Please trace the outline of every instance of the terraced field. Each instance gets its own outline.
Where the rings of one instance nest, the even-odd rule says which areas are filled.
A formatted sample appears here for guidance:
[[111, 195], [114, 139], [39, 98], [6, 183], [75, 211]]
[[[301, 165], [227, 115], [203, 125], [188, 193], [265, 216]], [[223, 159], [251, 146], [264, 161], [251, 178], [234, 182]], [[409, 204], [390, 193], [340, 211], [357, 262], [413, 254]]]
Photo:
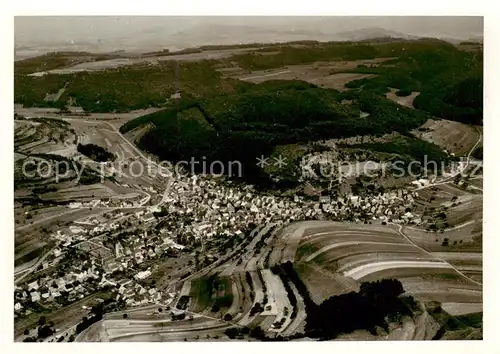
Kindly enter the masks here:
[[[213, 267], [202, 269], [177, 286], [177, 297], [173, 303], [177, 309], [186, 311], [187, 319], [174, 321], [157, 314], [129, 314], [129, 318], [125, 320], [118, 315], [110, 317], [91, 327], [79, 340], [86, 341], [142, 341], [197, 340], [206, 336], [212, 340], [223, 340], [227, 337], [224, 332], [228, 328], [261, 327], [268, 337], [293, 335], [304, 330], [306, 315], [304, 300], [293, 282], [275, 272], [275, 266], [292, 260], [295, 269], [310, 293], [313, 301], [318, 304], [329, 297], [359, 290], [361, 282], [392, 278], [400, 279], [406, 291], [422, 304], [438, 300], [453, 316], [482, 311], [482, 286], [477, 276], [481, 271], [482, 256], [473, 252], [430, 251], [405, 233], [411, 234], [408, 227], [399, 229], [396, 225], [381, 225], [341, 223], [326, 221], [306, 221], [283, 226], [269, 224], [258, 227], [251, 233], [252, 241], [228, 254], [227, 258], [216, 262]], [[341, 340], [368, 339], [432, 339], [441, 325], [423, 308], [414, 318], [405, 318], [400, 325], [392, 324], [388, 332], [374, 337], [362, 331], [340, 336]], [[261, 244], [260, 252], [255, 251], [256, 244]], [[410, 231], [426, 232], [415, 228]]]
[[[293, 306], [290, 302], [288, 294], [280, 277], [272, 272], [266, 265], [266, 259], [272, 249], [270, 245], [274, 242], [274, 237], [283, 231], [275, 224], [271, 223], [255, 229], [252, 233], [252, 242], [243, 248], [244, 253], [239, 257], [234, 257], [209, 272], [185, 282], [178, 297], [189, 295], [188, 310], [191, 312], [222, 319], [228, 314], [230, 315], [228, 323], [237, 326], [247, 326], [251, 328], [258, 326], [272, 334], [276, 335], [282, 333], [293, 334], [303, 326], [305, 316], [304, 305], [296, 289], [292, 290], [298, 300], [298, 310], [292, 319]], [[264, 245], [259, 252], [255, 252], [254, 247], [261, 240]], [[256, 306], [262, 309], [255, 312], [250, 310]], [[215, 283], [219, 284], [216, 291], [213, 285]], [[223, 303], [223, 306], [214, 306], [218, 303]]]
[[223, 335], [223, 331], [231, 325], [222, 321], [209, 317], [193, 314], [192, 319], [188, 318], [183, 320], [172, 320], [168, 318], [158, 319], [130, 320], [116, 319], [108, 319], [100, 322], [83, 332], [77, 337], [76, 341], [95, 342], [126, 342], [149, 341], [179, 341], [188, 338], [192, 340], [201, 335]]
[[37, 119], [35, 120], [15, 120], [14, 129], [14, 150], [19, 153], [27, 155], [32, 154], [43, 154], [47, 153], [65, 155], [58, 152], [70, 150], [73, 145], [76, 152], [76, 147], [77, 137], [74, 131], [70, 128], [68, 124], [61, 120], [43, 119]]
[[[482, 287], [475, 277], [482, 272], [482, 254], [473, 253], [429, 252], [413, 243], [391, 226], [359, 225], [332, 223], [328, 227], [322, 226], [305, 228], [294, 260], [298, 271], [315, 301], [322, 301], [328, 296], [354, 291], [360, 282], [391, 278], [399, 279], [408, 293], [421, 300], [431, 301], [470, 303], [480, 303], [482, 299]], [[428, 239], [428, 235], [421, 238]]]

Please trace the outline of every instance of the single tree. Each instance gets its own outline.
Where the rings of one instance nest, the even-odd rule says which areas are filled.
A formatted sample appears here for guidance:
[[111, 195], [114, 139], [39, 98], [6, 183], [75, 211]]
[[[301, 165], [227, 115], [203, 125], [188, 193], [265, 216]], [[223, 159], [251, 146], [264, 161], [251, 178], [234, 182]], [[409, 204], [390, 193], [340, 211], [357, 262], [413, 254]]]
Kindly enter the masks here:
[[46, 324], [46, 318], [45, 316], [41, 316], [38, 321], [38, 325], [42, 326]]

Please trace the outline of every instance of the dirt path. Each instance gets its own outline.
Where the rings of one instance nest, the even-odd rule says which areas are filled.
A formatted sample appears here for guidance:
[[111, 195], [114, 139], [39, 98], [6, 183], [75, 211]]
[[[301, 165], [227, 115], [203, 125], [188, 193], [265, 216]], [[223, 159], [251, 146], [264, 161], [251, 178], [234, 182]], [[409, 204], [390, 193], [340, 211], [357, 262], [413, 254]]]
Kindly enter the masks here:
[[[394, 224], [392, 225], [397, 225], [398, 229], [398, 231], [406, 240], [419, 249], [425, 253], [431, 255], [432, 257], [432, 253], [424, 249], [413, 242], [402, 230], [403, 230], [403, 226], [398, 224]], [[482, 287], [482, 283], [478, 282], [471, 278], [466, 275], [454, 266], [451, 264], [440, 258], [433, 256], [438, 260], [446, 263], [452, 268], [459, 274], [470, 281]]]
[[291, 72], [290, 70], [286, 70], [282, 71], [268, 74], [254, 76], [248, 77], [244, 77], [238, 79], [245, 81], [243, 80], [248, 80], [261, 78], [266, 77], [275, 76]]

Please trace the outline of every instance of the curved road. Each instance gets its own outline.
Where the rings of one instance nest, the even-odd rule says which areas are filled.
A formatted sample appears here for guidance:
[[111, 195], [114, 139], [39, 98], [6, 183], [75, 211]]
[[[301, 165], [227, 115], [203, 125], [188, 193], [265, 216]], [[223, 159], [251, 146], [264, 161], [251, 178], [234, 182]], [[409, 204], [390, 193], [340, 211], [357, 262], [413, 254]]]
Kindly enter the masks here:
[[414, 189], [416, 191], [428, 188], [434, 186], [449, 183], [450, 179], [451, 180], [462, 173], [467, 169], [470, 162], [471, 156], [482, 140], [482, 134], [479, 128], [476, 127], [476, 131], [477, 130], [479, 134], [479, 138], [467, 155], [466, 160], [465, 166], [460, 170], [456, 173], [451, 176], [447, 177], [441, 181], [424, 186]]
[[[479, 134], [479, 138], [467, 155], [467, 159], [465, 165], [462, 169], [452, 176], [445, 178], [444, 180], [415, 189], [416, 190], [420, 190], [431, 187], [436, 185], [445, 184], [466, 170], [470, 162], [471, 156], [474, 151], [482, 140], [482, 134], [479, 128], [476, 128]], [[427, 254], [428, 254], [439, 260], [449, 264], [454, 270], [465, 278], [474, 283], [478, 285], [482, 286], [483, 284], [474, 280], [463, 273], [454, 266], [445, 260], [437, 257], [431, 253], [419, 246], [410, 239], [403, 231], [403, 225], [391, 223], [387, 224], [398, 225], [398, 233], [403, 236], [406, 240], [419, 249]]]

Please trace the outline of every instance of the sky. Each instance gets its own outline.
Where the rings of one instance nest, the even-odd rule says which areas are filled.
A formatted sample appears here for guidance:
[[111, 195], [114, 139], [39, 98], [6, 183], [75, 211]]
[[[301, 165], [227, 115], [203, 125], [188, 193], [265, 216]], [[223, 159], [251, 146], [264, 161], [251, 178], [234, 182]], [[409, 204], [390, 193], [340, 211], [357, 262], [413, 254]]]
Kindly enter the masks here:
[[256, 41], [267, 42], [305, 39], [328, 40], [338, 39], [338, 33], [366, 28], [382, 28], [411, 35], [466, 39], [483, 35], [483, 19], [479, 17], [439, 17], [435, 16], [419, 17], [396, 16], [392, 17], [279, 17], [273, 16], [263, 17], [162, 17], [128, 16], [115, 17], [105, 16], [60, 16], [58, 17], [16, 17], [14, 23], [16, 48], [29, 46], [41, 51], [48, 50], [67, 50], [76, 49], [93, 51], [128, 50], [146, 50], [162, 48], [179, 49], [207, 44], [225, 44]]

